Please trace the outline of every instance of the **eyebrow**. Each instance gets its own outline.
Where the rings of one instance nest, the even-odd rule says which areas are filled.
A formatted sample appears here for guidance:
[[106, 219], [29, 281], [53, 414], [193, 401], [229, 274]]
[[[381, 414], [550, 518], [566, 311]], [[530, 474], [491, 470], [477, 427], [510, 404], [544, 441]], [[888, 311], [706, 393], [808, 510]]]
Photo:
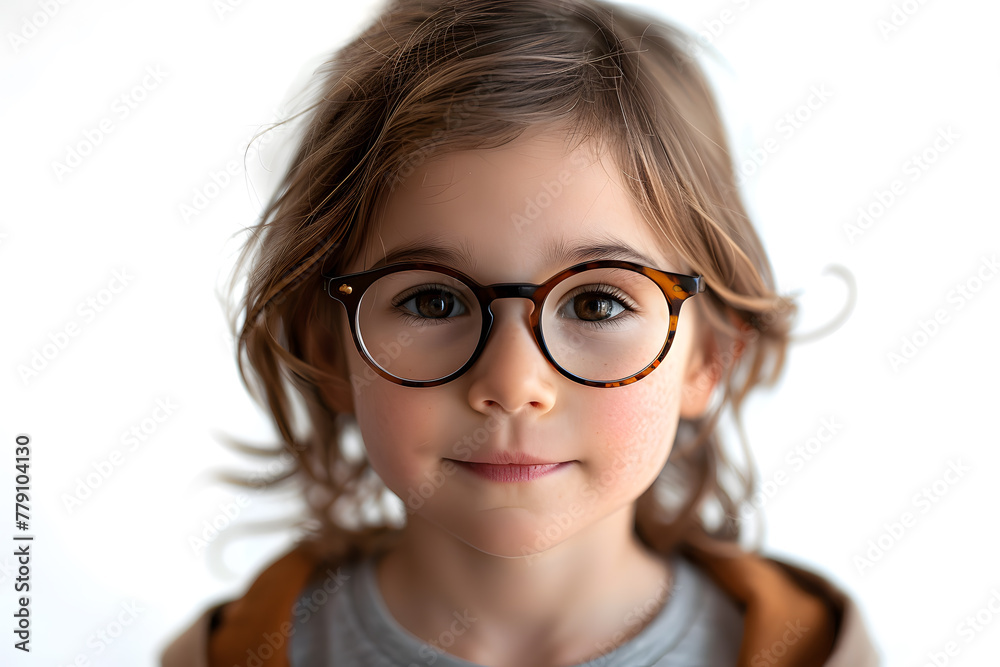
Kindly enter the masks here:
[[[658, 268], [657, 264], [645, 254], [621, 240], [610, 236], [597, 238], [585, 238], [571, 246], [564, 240], [551, 242], [540, 248], [535, 248], [533, 254], [541, 259], [546, 267], [563, 268], [567, 266], [594, 260], [608, 260], [631, 261], [653, 268]], [[465, 240], [458, 245], [442, 242], [434, 237], [423, 237], [388, 251], [383, 258], [371, 266], [368, 270], [400, 262], [424, 262], [437, 263], [471, 272], [475, 270], [478, 263]]]

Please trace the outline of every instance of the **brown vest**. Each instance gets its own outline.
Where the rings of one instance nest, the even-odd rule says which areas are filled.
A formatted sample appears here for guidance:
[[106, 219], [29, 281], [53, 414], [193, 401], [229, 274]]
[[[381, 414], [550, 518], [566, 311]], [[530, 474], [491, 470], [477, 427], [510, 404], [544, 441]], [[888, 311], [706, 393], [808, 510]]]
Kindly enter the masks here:
[[[867, 667], [881, 664], [858, 610], [847, 595], [824, 578], [786, 562], [747, 552], [737, 557], [721, 557], [698, 552], [689, 555], [744, 611], [744, 632], [737, 665], [741, 667]], [[241, 598], [212, 608], [167, 647], [162, 657], [162, 667], [289, 667], [287, 652], [293, 626], [292, 607], [309, 581], [337, 568], [327, 564], [313, 546], [302, 543], [266, 568]]]

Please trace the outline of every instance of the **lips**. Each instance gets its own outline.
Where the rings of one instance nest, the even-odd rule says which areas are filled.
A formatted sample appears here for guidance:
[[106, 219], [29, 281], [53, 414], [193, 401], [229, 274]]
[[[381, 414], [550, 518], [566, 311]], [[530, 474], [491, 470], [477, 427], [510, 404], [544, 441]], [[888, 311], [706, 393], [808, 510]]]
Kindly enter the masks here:
[[459, 467], [479, 476], [494, 482], [524, 482], [534, 480], [570, 466], [572, 462], [549, 463], [520, 465], [516, 464], [495, 464], [476, 462], [456, 461]]
[[505, 450], [491, 453], [480, 460], [470, 461], [465, 462], [472, 463], [489, 464], [499, 466], [507, 465], [530, 466], [536, 466], [553, 465], [565, 462], [563, 461], [538, 458], [521, 451]]

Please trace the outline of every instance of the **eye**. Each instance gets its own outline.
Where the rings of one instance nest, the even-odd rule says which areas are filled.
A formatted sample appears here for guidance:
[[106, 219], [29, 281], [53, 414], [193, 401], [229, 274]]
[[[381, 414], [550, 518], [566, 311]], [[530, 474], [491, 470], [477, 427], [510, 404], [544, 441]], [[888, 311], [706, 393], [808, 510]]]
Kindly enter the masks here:
[[579, 288], [566, 296], [567, 302], [561, 310], [561, 314], [569, 319], [575, 319], [592, 324], [599, 325], [612, 320], [619, 320], [627, 317], [636, 310], [634, 302], [618, 288], [604, 284], [598, 284]]
[[464, 314], [468, 312], [460, 298], [445, 286], [437, 285], [423, 285], [409, 290], [393, 299], [392, 305], [401, 309], [401, 314], [406, 317], [412, 317], [418, 320], [442, 320]]

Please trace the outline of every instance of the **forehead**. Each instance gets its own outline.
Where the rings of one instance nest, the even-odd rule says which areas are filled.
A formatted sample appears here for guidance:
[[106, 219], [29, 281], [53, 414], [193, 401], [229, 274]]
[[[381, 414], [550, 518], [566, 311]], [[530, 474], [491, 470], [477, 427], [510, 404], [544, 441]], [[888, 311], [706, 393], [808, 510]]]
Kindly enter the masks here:
[[553, 128], [533, 128], [501, 148], [448, 152], [418, 165], [388, 196], [366, 248], [364, 260], [356, 262], [352, 270], [362, 270], [400, 261], [430, 261], [452, 266], [485, 283], [530, 281], [539, 282], [572, 264], [593, 259], [623, 259], [670, 271], [678, 270], [676, 258], [644, 218], [624, 184], [621, 172], [608, 155], [598, 156], [591, 141], [570, 147], [565, 133]]

